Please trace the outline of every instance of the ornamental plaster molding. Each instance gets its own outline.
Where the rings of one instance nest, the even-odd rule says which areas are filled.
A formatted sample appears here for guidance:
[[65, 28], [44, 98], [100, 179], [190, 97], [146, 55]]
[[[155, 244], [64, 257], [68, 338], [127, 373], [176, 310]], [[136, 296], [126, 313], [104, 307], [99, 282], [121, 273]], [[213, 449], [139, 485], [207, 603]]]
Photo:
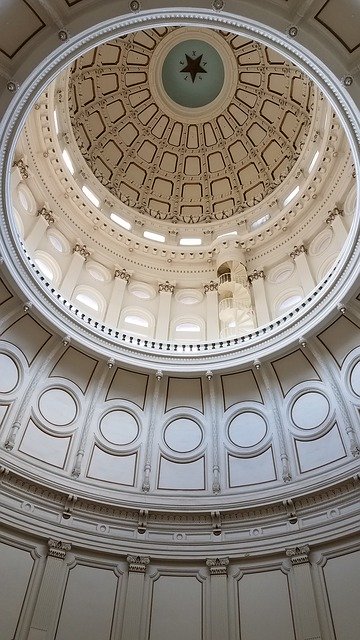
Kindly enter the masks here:
[[85, 263], [91, 254], [86, 245], [81, 245], [80, 243], [76, 243], [73, 249], [73, 253], [78, 253], [82, 258], [83, 256]]
[[209, 292], [218, 291], [218, 286], [219, 286], [218, 282], [211, 280], [209, 283], [205, 284], [204, 285], [204, 294], [206, 294]]
[[328, 212], [328, 216], [325, 221], [327, 225], [328, 224], [331, 225], [331, 224], [337, 216], [342, 217], [344, 216], [344, 211], [341, 209], [337, 207], [335, 207], [330, 211]]
[[125, 268], [121, 269], [116, 269], [114, 273], [114, 277], [115, 279], [118, 278], [126, 281], [127, 285], [129, 282], [131, 277], [130, 273], [127, 272]]
[[48, 556], [62, 560], [64, 560], [66, 556], [67, 552], [71, 551], [71, 544], [63, 541], [52, 539], [48, 539]]
[[18, 160], [13, 162], [13, 167], [17, 167], [19, 170], [21, 177], [25, 180], [29, 178], [29, 166], [26, 164], [24, 159], [20, 159]]
[[228, 568], [229, 564], [229, 557], [222, 558], [216, 557], [218, 558], [206, 558], [206, 565], [209, 569], [211, 577], [212, 576], [227, 575]]
[[255, 269], [252, 273], [248, 275], [248, 279], [250, 284], [252, 284], [254, 280], [263, 279], [265, 279], [265, 274], [263, 270], [257, 270]]
[[133, 556], [135, 555], [129, 555], [126, 559], [128, 564], [128, 568], [129, 572], [145, 573], [147, 567], [150, 563], [150, 557], [146, 556], [139, 555]]
[[175, 289], [175, 285], [170, 283], [167, 279], [164, 283], [159, 283], [159, 285], [158, 289], [159, 293], [168, 293], [173, 294]]
[[310, 549], [309, 545], [302, 545], [286, 549], [286, 554], [290, 559], [292, 566], [297, 566], [297, 565], [309, 563], [309, 557]]
[[294, 262], [298, 256], [299, 257], [302, 254], [307, 254], [307, 250], [304, 245], [305, 244], [302, 244], [298, 246], [294, 246], [294, 250], [288, 255], [293, 259]]
[[37, 215], [38, 217], [41, 216], [45, 219], [48, 224], [49, 225], [54, 224], [55, 220], [54, 215], [53, 217], [53, 212], [45, 207], [43, 207], [37, 211]]

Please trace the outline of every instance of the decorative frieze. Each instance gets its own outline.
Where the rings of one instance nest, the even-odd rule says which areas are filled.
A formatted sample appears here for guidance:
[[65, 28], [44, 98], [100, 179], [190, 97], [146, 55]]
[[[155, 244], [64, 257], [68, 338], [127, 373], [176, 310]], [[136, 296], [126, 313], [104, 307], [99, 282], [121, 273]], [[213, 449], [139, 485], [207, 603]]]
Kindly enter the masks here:
[[126, 270], [125, 268], [121, 269], [116, 269], [114, 273], [114, 278], [119, 278], [126, 281], [127, 283], [128, 284], [130, 280], [130, 275]]
[[128, 568], [129, 572], [141, 573], [145, 573], [146, 569], [150, 562], [150, 558], [147, 556], [143, 556], [139, 555], [135, 556], [129, 555], [128, 557], [127, 555]]
[[159, 293], [164, 292], [170, 293], [173, 294], [175, 289], [175, 285], [166, 280], [165, 283], [160, 283], [159, 286], [159, 290], [158, 288]]
[[14, 166], [18, 168], [21, 176], [24, 180], [28, 178], [29, 177], [29, 173], [28, 171], [29, 167], [22, 158], [17, 161], [14, 161], [12, 166], [14, 167]]
[[249, 274], [248, 276], [248, 280], [251, 285], [254, 280], [262, 279], [265, 279], [265, 275], [263, 270], [257, 270], [255, 269], [252, 274]]
[[52, 539], [48, 539], [48, 556], [63, 560], [65, 557], [67, 552], [71, 551], [71, 544], [63, 541]]
[[307, 250], [303, 244], [299, 245], [301, 246], [294, 246], [294, 250], [289, 254], [291, 258], [295, 261], [296, 257], [300, 256], [302, 254], [307, 254]]
[[218, 289], [218, 283], [212, 280], [209, 283], [205, 284], [204, 285], [204, 294], [208, 293], [210, 291], [217, 291]]
[[291, 548], [286, 549], [286, 555], [290, 558], [292, 566], [309, 563], [309, 557], [310, 547], [307, 545], [301, 545], [303, 546], [298, 546]]
[[78, 253], [83, 257], [85, 261], [89, 258], [91, 254], [89, 250], [87, 248], [85, 244], [83, 245], [76, 243], [73, 249], [73, 253]]
[[222, 558], [216, 557], [218, 558], [206, 558], [206, 564], [209, 569], [211, 575], [226, 575], [229, 563], [229, 557]]
[[326, 219], [326, 223], [330, 225], [334, 221], [337, 216], [342, 217], [343, 217], [344, 213], [343, 210], [338, 208], [339, 207], [335, 207], [330, 211], [328, 211], [328, 216]]
[[55, 219], [52, 211], [47, 209], [46, 207], [43, 207], [37, 211], [37, 216], [42, 216], [50, 226], [52, 224], [55, 222]]

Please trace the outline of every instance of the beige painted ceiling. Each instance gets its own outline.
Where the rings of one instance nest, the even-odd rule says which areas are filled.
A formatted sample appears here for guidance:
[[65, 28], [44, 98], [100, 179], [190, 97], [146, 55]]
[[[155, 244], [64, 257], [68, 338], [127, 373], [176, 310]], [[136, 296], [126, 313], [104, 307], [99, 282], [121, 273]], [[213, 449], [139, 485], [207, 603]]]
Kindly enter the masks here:
[[183, 117], [162, 108], [157, 98], [162, 88], [154, 85], [149, 69], [164, 39], [178, 28], [160, 28], [130, 34], [99, 46], [77, 59], [69, 73], [69, 104], [72, 126], [80, 150], [92, 172], [111, 193], [146, 216], [167, 221], [185, 223], [204, 223], [228, 218], [261, 201], [279, 185], [293, 168], [306, 141], [313, 113], [316, 88], [302, 72], [276, 52], [259, 43], [230, 33], [218, 32], [233, 59], [236, 72], [236, 81], [222, 112], [209, 113], [208, 117]]

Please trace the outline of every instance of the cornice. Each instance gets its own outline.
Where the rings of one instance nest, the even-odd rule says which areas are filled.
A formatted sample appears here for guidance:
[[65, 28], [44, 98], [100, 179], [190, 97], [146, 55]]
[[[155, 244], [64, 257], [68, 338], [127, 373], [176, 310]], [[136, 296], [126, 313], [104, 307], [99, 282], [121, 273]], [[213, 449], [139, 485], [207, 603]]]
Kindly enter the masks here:
[[[189, 543], [194, 535], [197, 540], [197, 550], [192, 549], [191, 555], [200, 555], [213, 546], [215, 541], [221, 541], [222, 550], [230, 557], [236, 557], [239, 552], [239, 543], [243, 553], [247, 549], [253, 554], [266, 552], [270, 544], [273, 552], [288, 549], [288, 554], [294, 564], [307, 561], [306, 546], [308, 542], [312, 545], [339, 537], [350, 535], [357, 526], [360, 513], [360, 485], [357, 475], [324, 489], [284, 501], [277, 500], [262, 506], [230, 508], [225, 504], [217, 511], [195, 509], [191, 512], [180, 508], [170, 510], [133, 508], [73, 496], [30, 481], [2, 466], [0, 470], [1, 489], [5, 522], [12, 522], [12, 526], [26, 527], [37, 535], [50, 537], [49, 547], [51, 556], [64, 557], [71, 547], [68, 543], [56, 543], [57, 539], [77, 540], [80, 526], [82, 544], [93, 546], [103, 546], [105, 535], [108, 551], [120, 548], [132, 553], [130, 560], [134, 571], [144, 571], [148, 563], [138, 558], [136, 550], [141, 537], [142, 554], [155, 549], [159, 552], [172, 550], [174, 556], [189, 553]], [[227, 560], [219, 562], [210, 559], [210, 571], [215, 574], [226, 572]], [[163, 542], [159, 541], [159, 531], [163, 534]]]

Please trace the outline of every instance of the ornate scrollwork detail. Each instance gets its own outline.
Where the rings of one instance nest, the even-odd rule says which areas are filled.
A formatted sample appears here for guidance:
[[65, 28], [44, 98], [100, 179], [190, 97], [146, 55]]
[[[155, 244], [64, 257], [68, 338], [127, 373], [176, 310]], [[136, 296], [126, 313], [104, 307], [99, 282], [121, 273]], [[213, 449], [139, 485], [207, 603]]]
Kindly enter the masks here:
[[303, 254], [307, 254], [307, 250], [303, 244], [299, 245], [301, 246], [294, 246], [294, 250], [289, 254], [291, 258], [295, 261], [296, 257], [297, 257], [303, 253]]
[[265, 275], [263, 270], [257, 270], [255, 269], [253, 273], [248, 275], [248, 280], [251, 285], [254, 280], [262, 279], [265, 279]]
[[299, 565], [301, 564], [305, 564], [309, 562], [309, 555], [310, 549], [309, 545], [301, 545], [303, 546], [298, 546], [291, 548], [286, 549], [286, 554], [290, 559], [293, 566]]
[[83, 245], [76, 243], [73, 249], [73, 253], [78, 253], [83, 257], [85, 261], [89, 258], [91, 254], [89, 250], [87, 248], [85, 244]]
[[65, 557], [67, 552], [71, 551], [71, 544], [69, 543], [53, 539], [48, 539], [48, 556], [56, 558], [63, 560]]
[[141, 556], [139, 555], [135, 556], [129, 555], [128, 557], [127, 555], [128, 568], [129, 572], [145, 573], [147, 565], [149, 565], [151, 559], [147, 556]]
[[338, 208], [339, 207], [335, 207], [330, 211], [328, 211], [328, 216], [326, 219], [326, 224], [332, 225], [331, 224], [337, 216], [338, 216], [342, 217], [344, 214], [343, 210]]
[[125, 280], [127, 283], [128, 284], [130, 280], [130, 275], [126, 270], [124, 267], [122, 270], [118, 269], [115, 270], [114, 274], [114, 278], [119, 278]]
[[204, 294], [205, 294], [210, 291], [217, 291], [218, 289], [218, 283], [212, 280], [208, 283], [204, 284]]
[[175, 289], [175, 285], [170, 283], [169, 281], [165, 281], [165, 283], [160, 283], [159, 286], [159, 290], [158, 288], [159, 293], [162, 292], [168, 292], [172, 294], [173, 294]]
[[50, 225], [54, 223], [55, 221], [55, 219], [51, 210], [46, 209], [46, 207], [43, 207], [37, 211], [37, 216], [42, 216], [46, 221]]
[[24, 180], [28, 178], [29, 177], [29, 173], [28, 171], [29, 167], [25, 162], [23, 159], [18, 159], [20, 160], [14, 161], [12, 166], [14, 167], [14, 166], [18, 168], [21, 176]]
[[229, 563], [229, 557], [222, 558], [216, 557], [218, 558], [206, 558], [206, 564], [209, 569], [211, 575], [226, 575]]

